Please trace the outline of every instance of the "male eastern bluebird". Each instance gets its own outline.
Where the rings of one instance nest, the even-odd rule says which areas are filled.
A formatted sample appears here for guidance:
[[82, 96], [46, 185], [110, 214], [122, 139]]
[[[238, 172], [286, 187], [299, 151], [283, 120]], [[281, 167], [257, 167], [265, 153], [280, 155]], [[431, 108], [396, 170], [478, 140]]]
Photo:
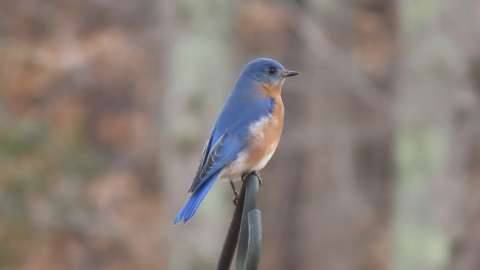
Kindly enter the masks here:
[[295, 76], [299, 72], [287, 70], [277, 61], [269, 58], [257, 58], [248, 63], [244, 68], [223, 108], [221, 113], [214, 126], [209, 139], [205, 144], [200, 165], [189, 191], [191, 196], [174, 219], [174, 224], [185, 223], [189, 221], [195, 213], [202, 201], [217, 179], [225, 178], [231, 181], [237, 180], [250, 173], [255, 173], [263, 168], [271, 158], [278, 145], [283, 128], [284, 108], [281, 96], [282, 87], [287, 77]]

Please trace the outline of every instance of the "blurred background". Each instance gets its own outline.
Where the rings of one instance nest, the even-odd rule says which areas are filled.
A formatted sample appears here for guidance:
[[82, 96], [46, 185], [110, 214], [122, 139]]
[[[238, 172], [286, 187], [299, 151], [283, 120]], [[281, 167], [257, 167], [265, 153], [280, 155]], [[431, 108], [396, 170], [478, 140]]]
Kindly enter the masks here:
[[48, 270], [73, 269], [160, 269], [164, 270], [214, 269], [233, 209], [230, 186], [218, 183], [189, 225], [171, 226], [172, 218], [184, 202], [205, 141], [224, 100], [244, 64], [256, 56], [276, 57], [287, 67], [303, 73], [285, 84], [286, 126], [279, 149], [263, 173], [264, 183], [260, 193], [264, 230], [261, 269], [336, 270], [480, 270], [480, 24], [480, 0], [299, 0], [293, 1], [147, 0], [49, 0], [3, 0], [0, 4], [0, 269]]

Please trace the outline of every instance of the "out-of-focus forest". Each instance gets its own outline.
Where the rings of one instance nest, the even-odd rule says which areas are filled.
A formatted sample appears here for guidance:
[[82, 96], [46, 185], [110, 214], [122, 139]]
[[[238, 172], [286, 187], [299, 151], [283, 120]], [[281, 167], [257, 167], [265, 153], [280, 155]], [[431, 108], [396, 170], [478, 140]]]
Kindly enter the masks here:
[[285, 130], [278, 151], [264, 172], [260, 197], [264, 228], [261, 269], [295, 270], [480, 270], [480, 0], [299, 0], [293, 1], [93, 0], [73, 1], [5, 0], [0, 3], [0, 269], [38, 270], [91, 269], [121, 270], [126, 269], [214, 269], [233, 209], [230, 186], [224, 183], [217, 184], [190, 225], [172, 226], [171, 220], [184, 201], [205, 141], [215, 118], [244, 63], [259, 55], [278, 58], [286, 67], [300, 71], [302, 75], [288, 81], [285, 88], [286, 119]]

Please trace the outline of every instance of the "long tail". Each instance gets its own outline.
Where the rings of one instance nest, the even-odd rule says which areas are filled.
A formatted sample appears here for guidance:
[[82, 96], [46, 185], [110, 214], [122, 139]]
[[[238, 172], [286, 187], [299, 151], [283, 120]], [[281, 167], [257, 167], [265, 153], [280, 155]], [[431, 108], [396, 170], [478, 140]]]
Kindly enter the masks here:
[[211, 188], [218, 178], [218, 174], [214, 174], [211, 178], [207, 180], [193, 193], [191, 195], [189, 199], [181, 209], [175, 218], [173, 222], [174, 224], [183, 223], [187, 223], [193, 216], [195, 214], [201, 203]]

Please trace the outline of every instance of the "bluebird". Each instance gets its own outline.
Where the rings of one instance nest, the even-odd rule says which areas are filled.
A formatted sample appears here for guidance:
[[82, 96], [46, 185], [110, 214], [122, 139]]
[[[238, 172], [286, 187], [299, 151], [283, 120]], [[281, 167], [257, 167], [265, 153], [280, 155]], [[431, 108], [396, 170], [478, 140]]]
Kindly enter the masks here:
[[189, 198], [174, 219], [174, 224], [187, 223], [193, 216], [203, 200], [215, 182], [221, 178], [229, 180], [234, 188], [233, 181], [239, 180], [244, 176], [258, 171], [264, 168], [277, 148], [283, 128], [284, 108], [281, 95], [283, 85], [287, 77], [298, 75], [298, 72], [285, 69], [278, 61], [268, 58], [258, 58], [251, 61], [244, 67], [231, 92], [214, 126], [209, 139], [204, 146], [201, 160], [195, 177], [189, 191]]

